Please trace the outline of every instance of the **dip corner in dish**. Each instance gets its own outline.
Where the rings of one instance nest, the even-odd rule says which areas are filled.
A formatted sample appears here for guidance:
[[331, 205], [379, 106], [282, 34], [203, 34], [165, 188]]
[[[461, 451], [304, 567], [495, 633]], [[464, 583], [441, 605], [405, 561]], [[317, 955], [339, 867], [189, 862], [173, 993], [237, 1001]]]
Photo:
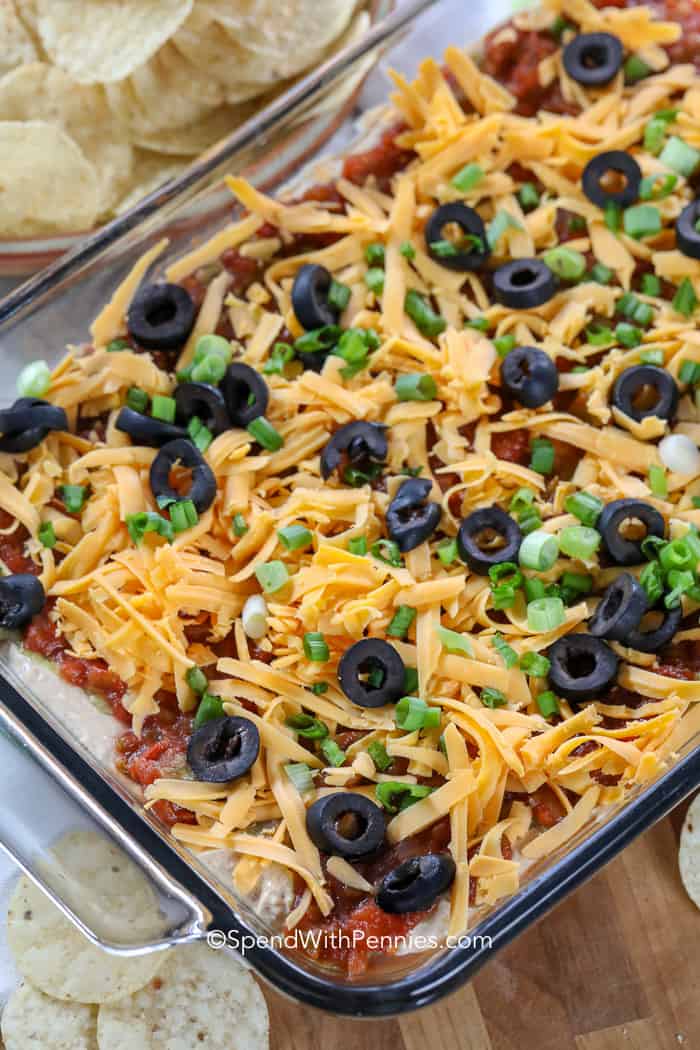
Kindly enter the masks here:
[[694, 63], [700, 14], [689, 4], [597, 8], [585, 0], [556, 1], [524, 13], [486, 38], [480, 63], [453, 47], [442, 65], [427, 59], [413, 84], [400, 77], [381, 139], [344, 162], [335, 179], [292, 200], [272, 200], [238, 177], [228, 181], [243, 210], [217, 237], [166, 267], [164, 282], [146, 277], [167, 247], [161, 242], [142, 257], [92, 326], [91, 341], [52, 370], [36, 361], [20, 375], [20, 400], [0, 414], [0, 556], [10, 576], [0, 580], [1, 626], [21, 631], [24, 650], [49, 659], [65, 680], [104, 700], [123, 724], [115, 759], [180, 843], [227, 859], [238, 892], [258, 895], [269, 871], [288, 873], [273, 895], [288, 929], [316, 931], [315, 958], [356, 977], [383, 957], [368, 948], [370, 934], [398, 939], [439, 912], [444, 936], [462, 934], [493, 904], [517, 890], [526, 868], [545, 859], [592, 821], [599, 807], [616, 805], [658, 774], [684, 737], [687, 712], [700, 697], [700, 399], [700, 299], [700, 83]]

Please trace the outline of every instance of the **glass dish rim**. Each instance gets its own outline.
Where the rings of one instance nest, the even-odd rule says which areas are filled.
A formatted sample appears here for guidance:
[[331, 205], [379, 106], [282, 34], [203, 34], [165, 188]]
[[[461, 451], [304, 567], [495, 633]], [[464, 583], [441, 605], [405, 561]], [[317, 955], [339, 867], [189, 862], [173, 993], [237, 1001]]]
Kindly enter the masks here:
[[[328, 62], [264, 112], [262, 121], [251, 121], [171, 184], [144, 199], [130, 212], [106, 226], [46, 270], [32, 278], [0, 303], [0, 329], [87, 265], [98, 261], [103, 252], [138, 232], [140, 226], [253, 143], [258, 136], [273, 132], [277, 124], [317, 95], [354, 66], [368, 49], [387, 44], [425, 13], [438, 6], [438, 0], [411, 0], [372, 28], [364, 39]], [[700, 745], [594, 828], [568, 852], [529, 880], [519, 891], [478, 923], [478, 934], [485, 939], [492, 937], [496, 948], [502, 947], [619, 852], [634, 837], [664, 815], [700, 783]], [[493, 949], [484, 944], [473, 947], [456, 947], [417, 963], [410, 973], [381, 982], [350, 983], [305, 969], [299, 961], [272, 948], [257, 948], [247, 955], [255, 970], [279, 991], [309, 1005], [354, 1017], [386, 1017], [430, 1004], [456, 990], [493, 956]], [[66, 756], [70, 770], [81, 769], [85, 784], [93, 785], [85, 796], [100, 801], [106, 813], [169, 872], [176, 871], [178, 881], [212, 912], [212, 928], [252, 932], [244, 917], [232, 909], [147, 819], [137, 799], [129, 800], [113, 786], [96, 757], [88, 764], [64, 734], [57, 732], [30, 699], [0, 679], [0, 721], [7, 721], [3, 704], [36, 740], [42, 741], [56, 766]]]

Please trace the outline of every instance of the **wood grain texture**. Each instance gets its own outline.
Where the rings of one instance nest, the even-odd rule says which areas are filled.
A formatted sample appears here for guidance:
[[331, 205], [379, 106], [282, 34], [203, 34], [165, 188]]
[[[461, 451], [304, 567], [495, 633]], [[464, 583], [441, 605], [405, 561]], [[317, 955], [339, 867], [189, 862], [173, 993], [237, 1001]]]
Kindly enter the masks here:
[[678, 838], [685, 806], [632, 844], [621, 856], [541, 922], [492, 959], [469, 986], [436, 1007], [381, 1023], [348, 1022], [288, 1003], [272, 992], [267, 994], [271, 1010], [272, 1050], [491, 1050], [700, 1050], [700, 912], [685, 895], [678, 872]]

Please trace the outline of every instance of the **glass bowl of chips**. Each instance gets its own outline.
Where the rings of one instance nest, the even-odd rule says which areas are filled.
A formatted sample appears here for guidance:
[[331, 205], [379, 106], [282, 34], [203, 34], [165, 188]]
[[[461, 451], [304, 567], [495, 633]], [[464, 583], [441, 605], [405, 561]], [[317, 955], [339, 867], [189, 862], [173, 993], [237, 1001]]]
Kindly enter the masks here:
[[[8, 0], [0, 6], [0, 139], [4, 158], [0, 205], [0, 279], [31, 275], [191, 167], [194, 161], [288, 92], [302, 76], [352, 45], [392, 10], [395, 0], [283, 0], [140, 0]], [[338, 97], [317, 114], [313, 131], [300, 129], [297, 156], [289, 146], [287, 159], [292, 167], [317, 151], [343, 121], [363, 78], [355, 76], [337, 89]]]

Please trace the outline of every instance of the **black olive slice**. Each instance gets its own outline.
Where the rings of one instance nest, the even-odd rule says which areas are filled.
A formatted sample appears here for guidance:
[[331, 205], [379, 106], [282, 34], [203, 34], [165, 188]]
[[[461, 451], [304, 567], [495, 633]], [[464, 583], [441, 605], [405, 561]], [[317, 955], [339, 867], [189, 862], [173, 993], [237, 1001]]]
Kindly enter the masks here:
[[547, 655], [550, 661], [548, 680], [553, 691], [559, 696], [574, 703], [584, 704], [601, 696], [614, 682], [618, 673], [619, 660], [616, 654], [604, 641], [589, 634], [574, 633], [561, 637], [549, 648]]
[[189, 766], [197, 780], [218, 783], [233, 781], [248, 772], [257, 759], [260, 749], [260, 741], [258, 729], [252, 721], [243, 717], [222, 717], [206, 723], [193, 732], [188, 744], [187, 755]]
[[163, 351], [178, 351], [184, 346], [192, 331], [196, 316], [196, 307], [188, 292], [179, 285], [164, 283], [143, 285], [137, 292], [132, 301], [127, 314], [127, 324], [129, 332], [135, 341], [144, 349]]
[[523, 258], [513, 260], [499, 267], [493, 274], [493, 285], [496, 299], [505, 306], [515, 309], [529, 309], [542, 305], [551, 299], [557, 292], [558, 282], [554, 273], [542, 260], [535, 258]]
[[388, 873], [381, 882], [376, 899], [378, 906], [387, 913], [400, 914], [426, 910], [432, 906], [440, 895], [450, 888], [456, 874], [456, 864], [450, 855], [440, 853], [410, 858]]
[[579, 33], [565, 46], [562, 57], [565, 70], [572, 79], [585, 86], [597, 87], [609, 84], [617, 74], [622, 66], [623, 58], [623, 46], [618, 37], [606, 32]]
[[[663, 538], [665, 530], [664, 518], [658, 510], [640, 500], [628, 498], [613, 501], [605, 506], [596, 523], [596, 528], [601, 535], [604, 546], [613, 562], [620, 565], [637, 565], [645, 561], [641, 545], [648, 535]], [[633, 519], [641, 522], [646, 527], [646, 535], [640, 538], [634, 539], [624, 536], [621, 531], [623, 525]]]
[[[176, 501], [191, 500], [201, 515], [213, 504], [217, 491], [215, 476], [199, 450], [189, 440], [179, 439], [168, 443], [161, 448], [153, 461], [150, 471], [150, 483], [153, 496], [159, 501], [172, 500]], [[173, 469], [178, 463], [192, 471], [191, 488], [185, 493], [179, 493], [170, 485], [170, 475]]]
[[405, 553], [416, 548], [431, 536], [439, 524], [442, 514], [442, 508], [438, 502], [426, 502], [432, 488], [432, 483], [429, 479], [413, 478], [402, 483], [386, 511], [386, 520], [389, 536], [398, 544], [400, 552]]
[[[489, 569], [500, 563], [517, 560], [522, 537], [520, 528], [515, 520], [498, 506], [494, 505], [475, 511], [462, 521], [458, 534], [458, 550], [461, 558], [476, 575], [488, 575]], [[500, 542], [500, 546], [491, 546], [488, 541], [493, 538]]]
[[343, 654], [338, 667], [338, 679], [343, 692], [354, 703], [361, 707], [374, 708], [398, 701], [404, 695], [405, 666], [397, 651], [388, 643], [380, 639], [366, 638], [355, 643]]
[[302, 327], [308, 331], [336, 324], [340, 313], [339, 309], [328, 301], [328, 295], [333, 278], [331, 273], [324, 267], [316, 264], [305, 264], [298, 271], [292, 289], [292, 303], [295, 315]]
[[529, 347], [517, 347], [508, 353], [501, 365], [501, 381], [506, 393], [526, 407], [532, 409], [540, 407], [552, 399], [559, 386], [559, 375], [556, 365], [547, 353], [537, 348]]
[[[582, 187], [585, 194], [591, 202], [602, 208], [611, 203], [624, 207], [630, 206], [638, 200], [642, 176], [642, 172], [636, 160], [629, 154], [619, 149], [599, 154], [590, 160], [584, 170], [582, 177]], [[603, 181], [605, 176], [618, 175], [624, 180], [624, 184], [615, 188], [606, 188]]]
[[319, 799], [308, 808], [306, 815], [306, 824], [309, 835], [318, 849], [325, 853], [351, 859], [359, 859], [373, 854], [382, 846], [385, 837], [386, 823], [383, 809], [363, 795], [347, 792], [338, 792]]
[[265, 381], [257, 371], [248, 365], [237, 362], [227, 368], [222, 384], [223, 395], [228, 415], [233, 425], [245, 428], [255, 419], [265, 414], [269, 401], [269, 390]]
[[0, 627], [9, 630], [15, 630], [25, 627], [35, 615], [41, 612], [44, 607], [46, 599], [45, 592], [42, 584], [37, 577], [31, 574], [15, 574], [0, 578]]
[[[665, 370], [656, 366], [643, 364], [632, 366], [621, 373], [615, 382], [612, 393], [612, 404], [622, 412], [636, 421], [640, 421], [649, 416], [656, 416], [665, 420], [671, 420], [675, 415], [679, 400], [679, 390], [675, 381], [671, 374]], [[650, 391], [650, 397], [647, 404], [635, 404], [636, 397]]]
[[325, 481], [341, 464], [344, 454], [352, 464], [360, 465], [364, 462], [383, 463], [386, 459], [388, 448], [385, 425], [363, 421], [356, 421], [340, 427], [333, 435], [322, 451], [320, 459], [321, 474]]
[[67, 431], [69, 427], [65, 410], [39, 398], [24, 397], [17, 400], [11, 407], [0, 412], [0, 431], [3, 435], [0, 439], [0, 452], [19, 453], [28, 451], [38, 446], [51, 431]]
[[[490, 253], [484, 222], [475, 209], [461, 202], [452, 202], [436, 209], [425, 226], [425, 238], [429, 254], [439, 264], [451, 270], [465, 272], [479, 270], [486, 262]], [[446, 246], [452, 243], [445, 240], [444, 231], [449, 225], [455, 225], [460, 229], [465, 239], [473, 238], [468, 243], [468, 250], [461, 250], [455, 245], [455, 253], [446, 253], [434, 245]]]
[[193, 418], [197, 417], [211, 433], [216, 436], [231, 428], [231, 424], [223, 394], [218, 388], [208, 384], [196, 382], [187, 382], [178, 385], [174, 395], [177, 408], [177, 417], [186, 426]]
[[661, 622], [654, 628], [645, 629], [643, 625], [630, 632], [624, 642], [626, 646], [644, 653], [654, 653], [658, 652], [672, 641], [681, 624], [683, 616], [682, 606], [665, 611]]
[[187, 433], [185, 429], [140, 413], [128, 407], [123, 407], [120, 412], [115, 423], [115, 428], [127, 434], [136, 445], [159, 448], [168, 443], [178, 439], [182, 440], [187, 438]]
[[676, 222], [676, 241], [678, 249], [685, 255], [691, 258], [700, 259], [700, 231], [696, 228], [696, 224], [700, 218], [700, 197], [686, 206], [680, 214]]
[[627, 643], [626, 639], [639, 625], [648, 607], [648, 599], [644, 589], [636, 578], [628, 573], [621, 573], [607, 588], [588, 624], [589, 633], [596, 637]]

